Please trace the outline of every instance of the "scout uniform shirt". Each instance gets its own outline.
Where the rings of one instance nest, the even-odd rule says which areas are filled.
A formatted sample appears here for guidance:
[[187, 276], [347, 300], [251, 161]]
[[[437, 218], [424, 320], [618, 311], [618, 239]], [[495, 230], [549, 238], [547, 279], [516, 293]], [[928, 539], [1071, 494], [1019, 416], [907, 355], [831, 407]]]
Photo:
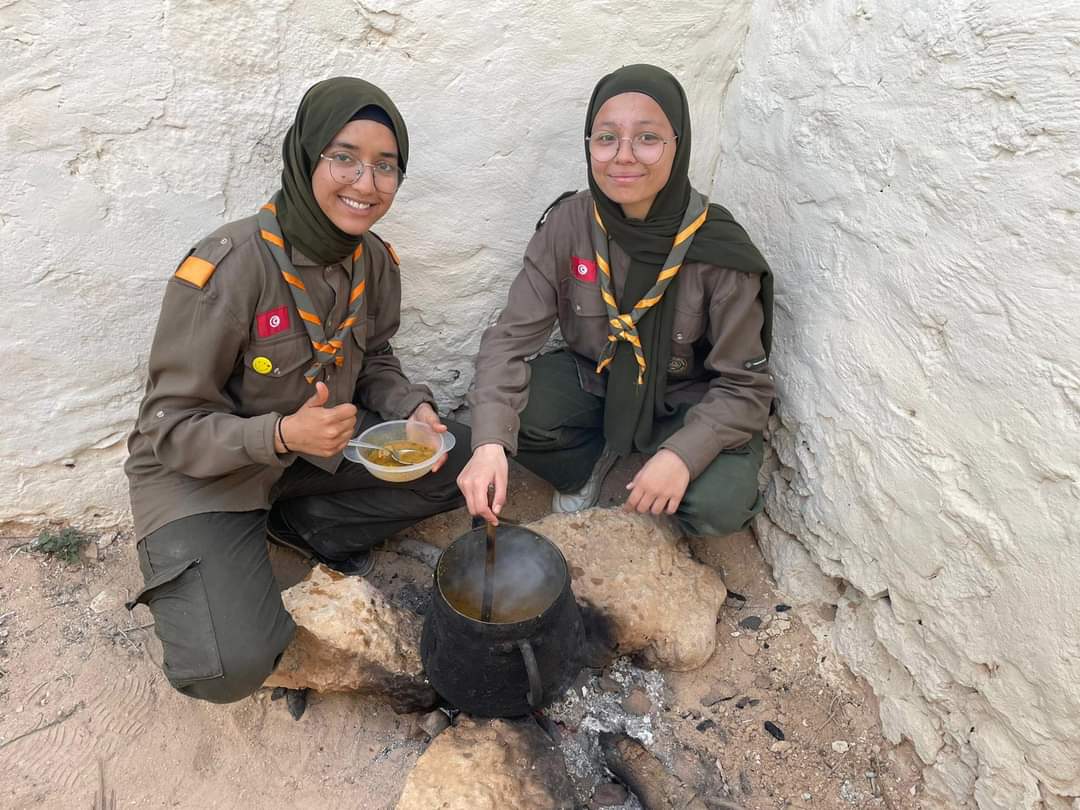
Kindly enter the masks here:
[[[297, 455], [275, 453], [275, 427], [279, 417], [295, 412], [316, 390], [303, 376], [315, 360], [311, 343], [294, 305], [291, 292], [261, 237], [255, 216], [224, 225], [191, 252], [168, 283], [150, 355], [147, 386], [136, 425], [128, 440], [129, 457], [126, 466], [138, 539], [177, 518], [210, 512], [268, 509], [268, 492]], [[406, 418], [421, 402], [434, 402], [429, 388], [408, 382], [388, 343], [399, 327], [401, 294], [399, 270], [391, 249], [371, 233], [362, 236], [367, 302], [344, 345], [342, 363], [325, 366], [319, 377], [329, 388], [327, 407], [353, 402], [386, 418]], [[331, 335], [348, 312], [351, 256], [331, 266], [320, 266], [293, 249], [292, 260]], [[302, 457], [331, 473], [342, 461], [341, 454], [331, 458]]]
[[[515, 454], [520, 414], [528, 400], [529, 370], [524, 358], [541, 351], [557, 318], [565, 343], [577, 356], [581, 388], [602, 397], [607, 379], [594, 370], [609, 335], [608, 314], [601, 295], [592, 239], [593, 200], [589, 191], [582, 191], [553, 207], [526, 249], [523, 268], [511, 286], [506, 305], [496, 323], [483, 334], [476, 364], [475, 386], [468, 399], [472, 410], [472, 447], [495, 442]], [[693, 402], [682, 427], [660, 446], [676, 452], [695, 479], [723, 450], [741, 447], [765, 427], [774, 390], [761, 339], [763, 320], [760, 276], [697, 262], [685, 262], [679, 275], [666, 394], [668, 402]], [[630, 309], [621, 297], [631, 258], [612, 240], [609, 245], [612, 280], [621, 313]]]

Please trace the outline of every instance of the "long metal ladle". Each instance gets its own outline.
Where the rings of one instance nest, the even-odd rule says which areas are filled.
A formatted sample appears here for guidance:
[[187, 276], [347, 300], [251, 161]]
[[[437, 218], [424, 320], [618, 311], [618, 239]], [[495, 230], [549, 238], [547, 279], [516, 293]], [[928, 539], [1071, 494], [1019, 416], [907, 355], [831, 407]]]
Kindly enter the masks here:
[[[497, 528], [494, 523], [487, 522], [485, 529], [486, 534], [485, 551], [485, 562], [480, 620], [485, 623], [490, 622], [493, 608], [494, 590], [494, 572], [496, 557], [496, 532]], [[489, 509], [493, 505], [495, 493], [493, 485], [488, 492]]]

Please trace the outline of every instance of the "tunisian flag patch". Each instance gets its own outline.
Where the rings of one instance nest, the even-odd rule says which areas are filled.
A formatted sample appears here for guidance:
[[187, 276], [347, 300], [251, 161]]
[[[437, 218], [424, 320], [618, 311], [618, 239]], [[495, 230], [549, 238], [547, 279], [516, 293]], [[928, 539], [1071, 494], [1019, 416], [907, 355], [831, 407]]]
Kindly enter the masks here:
[[257, 333], [260, 338], [265, 338], [287, 330], [290, 324], [288, 308], [285, 305], [256, 315], [257, 329]]
[[597, 283], [597, 266], [595, 262], [575, 256], [571, 257], [571, 265], [573, 276], [582, 282]]

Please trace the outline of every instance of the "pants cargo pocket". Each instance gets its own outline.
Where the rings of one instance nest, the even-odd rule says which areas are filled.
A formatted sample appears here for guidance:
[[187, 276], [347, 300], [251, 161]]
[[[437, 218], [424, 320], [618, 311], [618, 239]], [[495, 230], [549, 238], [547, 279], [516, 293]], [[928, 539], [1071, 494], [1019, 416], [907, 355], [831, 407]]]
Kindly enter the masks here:
[[146, 582], [145, 586], [128, 605], [129, 610], [137, 604], [146, 604], [154, 616], [156, 632], [162, 643], [164, 655], [163, 670], [170, 683], [178, 689], [195, 682], [223, 676], [223, 669], [204, 582], [199, 567], [201, 561], [197, 558], [159, 571]]

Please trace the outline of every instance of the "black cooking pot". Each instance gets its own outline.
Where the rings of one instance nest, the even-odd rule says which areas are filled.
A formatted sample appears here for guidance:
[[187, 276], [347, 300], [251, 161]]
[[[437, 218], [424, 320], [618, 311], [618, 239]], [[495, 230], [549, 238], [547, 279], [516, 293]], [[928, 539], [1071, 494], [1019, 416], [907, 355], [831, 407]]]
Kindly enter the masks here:
[[425, 617], [421, 641], [421, 654], [427, 677], [435, 690], [450, 704], [470, 714], [485, 717], [507, 717], [525, 714], [548, 704], [565, 691], [580, 670], [584, 636], [581, 616], [570, 586], [570, 578], [565, 558], [555, 545], [534, 531], [502, 522], [497, 530], [495, 562], [490, 574], [494, 588], [490, 621], [481, 621], [485, 568], [485, 529], [476, 529], [456, 539], [441, 555], [435, 571], [432, 604]]

